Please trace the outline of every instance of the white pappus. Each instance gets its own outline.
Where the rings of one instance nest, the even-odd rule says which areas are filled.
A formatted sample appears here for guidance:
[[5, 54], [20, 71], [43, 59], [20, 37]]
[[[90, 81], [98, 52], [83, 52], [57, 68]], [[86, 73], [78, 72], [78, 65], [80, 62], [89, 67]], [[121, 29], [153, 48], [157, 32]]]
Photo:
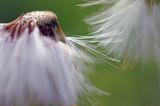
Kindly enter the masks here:
[[[150, 60], [156, 61], [159, 65], [160, 55], [160, 12], [159, 1], [157, 0], [118, 0], [108, 9], [106, 9], [99, 13], [95, 15], [90, 17], [87, 19], [87, 23], [88, 23], [95, 26], [95, 32], [93, 32], [93, 36], [100, 41], [99, 45], [105, 47], [105, 49], [110, 52], [108, 53], [113, 53], [115, 57], [127, 60], [131, 62], [136, 62], [140, 61], [142, 62], [146, 62]], [[103, 0], [107, 2], [109, 0]]]
[[84, 74], [86, 72], [83, 70], [90, 70], [86, 66], [86, 62], [94, 63], [94, 58], [96, 57], [104, 61], [112, 60], [112, 59], [100, 53], [94, 49], [94, 47], [87, 44], [87, 39], [88, 41], [93, 38], [85, 37], [65, 37], [65, 36], [58, 22], [57, 16], [53, 12], [47, 11], [35, 11], [33, 12], [27, 13], [19, 17], [12, 22], [0, 25], [0, 82], [0, 105], [3, 106], [60, 106], [71, 106], [77, 102], [77, 98], [84, 93], [92, 92], [90, 91], [95, 90], [99, 91], [89, 83]]

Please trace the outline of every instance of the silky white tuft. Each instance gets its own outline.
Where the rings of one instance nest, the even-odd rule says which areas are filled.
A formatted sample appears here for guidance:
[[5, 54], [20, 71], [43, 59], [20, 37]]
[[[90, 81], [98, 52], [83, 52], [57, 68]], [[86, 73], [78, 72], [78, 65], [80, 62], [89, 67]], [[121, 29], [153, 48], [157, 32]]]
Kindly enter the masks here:
[[106, 48], [110, 53], [114, 53], [116, 57], [126, 59], [132, 62], [142, 61], [145, 62], [149, 60], [151, 60], [158, 61], [160, 56], [160, 30], [159, 32], [160, 26], [160, 8], [158, 4], [157, 0], [119, 0], [118, 2], [114, 4], [111, 8], [100, 13], [88, 19], [87, 20], [88, 24], [95, 25], [97, 30], [92, 34], [97, 35], [98, 35], [96, 39], [97, 39], [101, 40], [99, 44]]
[[3, 28], [4, 24], [0, 24], [0, 32]]
[[78, 6], [86, 7], [94, 5], [105, 4], [103, 3], [107, 4], [114, 3], [118, 1], [119, 0], [86, 0], [86, 3], [82, 4], [81, 4]]
[[115, 67], [109, 61], [117, 61], [107, 56], [102, 53], [97, 51], [97, 48], [95, 44], [97, 44], [99, 40], [95, 40], [93, 36], [84, 36], [66, 37], [61, 28], [57, 18], [56, 14], [50, 11], [34, 11], [22, 15], [15, 20], [9, 23], [4, 24], [0, 24], [0, 82], [0, 106], [71, 106], [78, 102], [78, 97], [84, 94], [87, 95], [93, 91], [96, 91], [97, 93], [106, 94], [95, 87], [91, 85], [86, 77], [86, 72], [93, 69], [92, 63], [93, 64], [99, 60], [107, 63]]
[[61, 42], [57, 42], [50, 38], [45, 36], [41, 35], [39, 30], [36, 26], [32, 33], [28, 33], [28, 29], [25, 30], [21, 35], [19, 39], [13, 40], [10, 35], [11, 34], [4, 31], [0, 32], [0, 63], [0, 106], [32, 106], [32, 104], [35, 106], [40, 105], [47, 106], [51, 105], [58, 106], [70, 106], [74, 103], [76, 103], [78, 95], [85, 92], [88, 87], [89, 89], [88, 83], [84, 78], [82, 68], [80, 62], [76, 62], [76, 56], [77, 52], [68, 45]]

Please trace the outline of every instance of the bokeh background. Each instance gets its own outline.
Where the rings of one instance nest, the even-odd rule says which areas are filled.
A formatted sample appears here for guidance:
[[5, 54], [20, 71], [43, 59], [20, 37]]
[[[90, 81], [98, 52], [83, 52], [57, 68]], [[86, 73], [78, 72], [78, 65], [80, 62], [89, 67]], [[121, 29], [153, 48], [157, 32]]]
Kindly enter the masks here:
[[[89, 77], [92, 83], [98, 88], [104, 91], [109, 93], [111, 95], [107, 96], [102, 94], [92, 94], [90, 97], [84, 98], [82, 96], [79, 102], [79, 106], [160, 106], [160, 94], [159, 89], [160, 91], [159, 83], [160, 85], [159, 78], [159, 73], [158, 69], [154, 64], [150, 64], [142, 66], [137, 66], [132, 69], [129, 69], [123, 70], [120, 65], [118, 69], [117, 69], [107, 64], [97, 64], [96, 68], [89, 75]], [[20, 15], [27, 12], [38, 10], [48, 10], [53, 11], [58, 15], [59, 21], [65, 34], [69, 36], [80, 35], [84, 35], [86, 36], [92, 31], [90, 26], [84, 23], [83, 19], [92, 14], [93, 14], [99, 10], [102, 6], [94, 6], [87, 8], [82, 8], [75, 5], [80, 4], [84, 2], [84, 0], [0, 0], [0, 23], [10, 22]]]

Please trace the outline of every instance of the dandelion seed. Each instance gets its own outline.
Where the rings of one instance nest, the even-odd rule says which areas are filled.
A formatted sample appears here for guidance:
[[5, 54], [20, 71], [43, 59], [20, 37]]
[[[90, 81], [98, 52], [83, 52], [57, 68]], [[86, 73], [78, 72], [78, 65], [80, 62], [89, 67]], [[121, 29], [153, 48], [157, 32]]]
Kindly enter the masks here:
[[[83, 93], [88, 92], [93, 89], [92, 87], [84, 77], [85, 61], [93, 62], [91, 54], [92, 53], [96, 54], [97, 52], [89, 47], [87, 47], [85, 42], [80, 40], [75, 41], [78, 37], [73, 38], [65, 36], [58, 22], [57, 16], [53, 13], [48, 11], [35, 11], [23, 15], [18, 18], [12, 22], [0, 25], [0, 74], [0, 105], [3, 106], [40, 106], [70, 106], [77, 102], [77, 97]], [[105, 56], [99, 53], [100, 59]], [[77, 44], [81, 46], [78, 50]], [[85, 53], [85, 49], [90, 49], [87, 51]], [[87, 57], [87, 52], [89, 54]], [[109, 59], [108, 57], [105, 58]]]
[[[97, 35], [99, 36], [95, 39], [99, 39], [101, 41], [99, 44], [106, 48], [109, 53], [114, 53], [115, 57], [122, 58], [131, 62], [136, 62], [140, 61], [143, 62], [147, 62], [151, 60], [156, 62], [159, 63], [160, 51], [160, 30], [159, 32], [160, 26], [160, 12], [159, 1], [157, 0], [117, 0], [117, 1], [111, 8], [104, 11], [91, 17], [92, 18], [87, 19], [87, 22], [92, 25], [95, 25], [97, 30], [93, 33], [93, 35]], [[109, 0], [105, 0], [106, 2]]]

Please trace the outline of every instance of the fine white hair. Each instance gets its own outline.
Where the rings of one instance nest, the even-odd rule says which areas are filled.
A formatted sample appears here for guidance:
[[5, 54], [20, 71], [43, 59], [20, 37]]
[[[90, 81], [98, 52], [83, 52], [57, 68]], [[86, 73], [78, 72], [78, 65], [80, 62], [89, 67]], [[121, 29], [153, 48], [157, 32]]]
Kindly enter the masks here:
[[83, 71], [86, 68], [82, 64], [80, 57], [82, 56], [79, 51], [78, 54], [81, 56], [77, 57], [77, 51], [73, 48], [67, 44], [63, 43], [59, 41], [54, 41], [54, 40], [40, 34], [39, 30], [36, 26], [32, 32], [33, 33], [29, 33], [27, 28], [18, 39], [11, 39], [10, 33], [3, 31], [5, 30], [0, 30], [0, 55], [1, 53], [0, 60], [0, 105], [3, 106], [33, 106], [31, 105], [37, 106], [41, 105], [46, 106], [71, 106], [72, 104], [77, 102], [77, 97], [83, 93], [91, 91], [88, 81], [84, 78]]
[[96, 31], [92, 34], [95, 35], [99, 35], [95, 38], [100, 40], [100, 45], [106, 48], [106, 50], [110, 53], [116, 54], [113, 56], [120, 58], [127, 59], [132, 62], [141, 61], [145, 62], [146, 60], [150, 60], [159, 61], [160, 53], [160, 30], [159, 32], [160, 26], [160, 9], [158, 3], [154, 0], [123, 0], [118, 0], [114, 5], [100, 13], [87, 19], [87, 23], [97, 26], [95, 27]]
[[78, 5], [84, 7], [95, 5], [102, 4], [108, 4], [117, 2], [119, 0], [86, 0], [86, 3]]

